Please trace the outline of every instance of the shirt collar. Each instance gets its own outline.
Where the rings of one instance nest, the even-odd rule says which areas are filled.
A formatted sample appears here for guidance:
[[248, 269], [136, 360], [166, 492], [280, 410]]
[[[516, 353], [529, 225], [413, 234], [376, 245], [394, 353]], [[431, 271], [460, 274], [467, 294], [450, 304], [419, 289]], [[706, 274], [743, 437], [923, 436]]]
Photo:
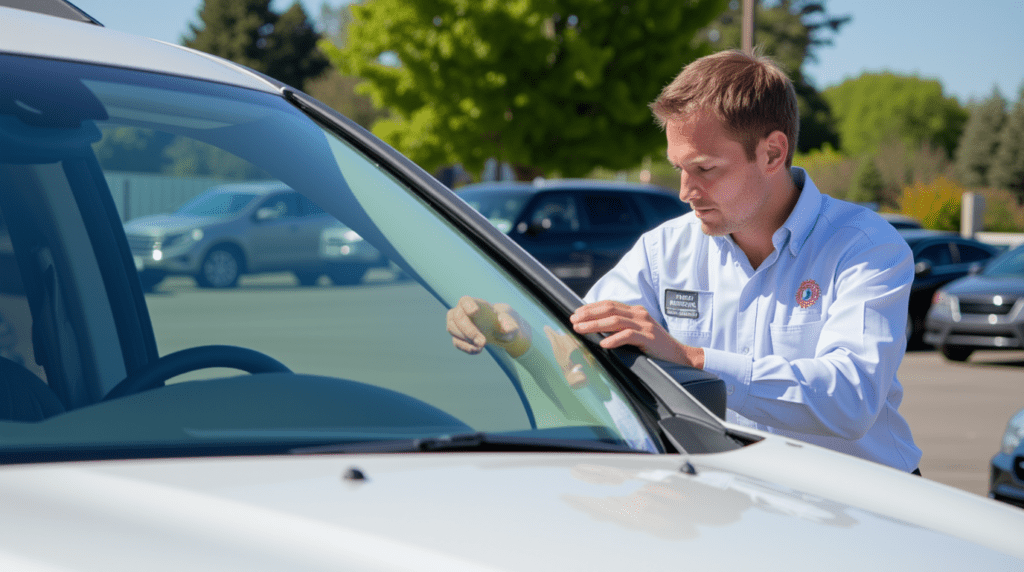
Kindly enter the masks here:
[[783, 225], [773, 236], [773, 242], [777, 250], [781, 250], [788, 240], [789, 249], [793, 255], [797, 255], [809, 236], [815, 225], [819, 216], [822, 198], [821, 194], [804, 169], [797, 167], [792, 167], [791, 172], [794, 183], [800, 192], [798, 202]]

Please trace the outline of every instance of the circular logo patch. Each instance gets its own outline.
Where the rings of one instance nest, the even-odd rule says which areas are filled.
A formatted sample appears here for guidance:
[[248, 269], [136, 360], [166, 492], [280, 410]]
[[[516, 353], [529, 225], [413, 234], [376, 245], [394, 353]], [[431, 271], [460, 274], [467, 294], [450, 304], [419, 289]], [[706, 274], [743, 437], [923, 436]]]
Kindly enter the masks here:
[[814, 280], [804, 280], [801, 284], [796, 295], [796, 299], [801, 308], [807, 308], [815, 304], [820, 299], [820, 288]]

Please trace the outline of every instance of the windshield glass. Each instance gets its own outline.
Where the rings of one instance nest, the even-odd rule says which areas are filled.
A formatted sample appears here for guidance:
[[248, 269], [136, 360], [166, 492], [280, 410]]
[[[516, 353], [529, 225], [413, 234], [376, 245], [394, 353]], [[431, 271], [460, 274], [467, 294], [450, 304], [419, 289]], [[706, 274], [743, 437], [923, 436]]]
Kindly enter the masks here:
[[[53, 412], [34, 422], [0, 420], [0, 452], [93, 450], [116, 456], [141, 447], [151, 455], [268, 450], [479, 432], [616, 445], [626, 450], [656, 451], [659, 447], [630, 399], [575, 336], [565, 319], [556, 317], [505, 270], [382, 165], [274, 95], [158, 75], [26, 59], [11, 65], [16, 105], [0, 102], [0, 157], [20, 156], [0, 166], [5, 184], [0, 208], [13, 255], [3, 263], [29, 287], [12, 289], [1, 312], [16, 340], [3, 356], [39, 379], [56, 397]], [[456, 349], [446, 328], [446, 313], [465, 296], [515, 309], [528, 349], [516, 355], [492, 345], [476, 356]], [[138, 342], [124, 280], [140, 280], [144, 293], [142, 332], [151, 327], [164, 370], [130, 357]], [[201, 227], [132, 225], [140, 217], [177, 211], [203, 215], [233, 211], [255, 199], [254, 215]], [[118, 242], [96, 229], [124, 223], [134, 265], [124, 279]], [[258, 198], [252, 194], [203, 194], [213, 187], [250, 185], [294, 190]], [[45, 98], [63, 99], [60, 116], [20, 116], [18, 109], [39, 109]], [[500, 207], [511, 214], [519, 199], [507, 198]]]
[[212, 194], [201, 195], [189, 201], [177, 210], [177, 214], [197, 216], [223, 216], [235, 214], [241, 211], [255, 199], [256, 195], [251, 194], [210, 193]]
[[999, 256], [991, 261], [984, 269], [982, 274], [986, 276], [1024, 276], [1024, 247], [1018, 247]]
[[468, 190], [458, 193], [462, 198], [475, 209], [482, 214], [497, 228], [506, 234], [510, 232], [514, 223], [519, 217], [525, 204], [529, 199], [532, 193], [521, 191], [491, 190]]

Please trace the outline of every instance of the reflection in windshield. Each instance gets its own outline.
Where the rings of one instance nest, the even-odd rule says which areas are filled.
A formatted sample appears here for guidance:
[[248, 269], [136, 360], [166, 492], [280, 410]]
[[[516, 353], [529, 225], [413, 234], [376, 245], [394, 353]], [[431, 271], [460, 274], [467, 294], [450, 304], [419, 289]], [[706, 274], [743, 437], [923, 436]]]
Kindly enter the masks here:
[[256, 194], [240, 194], [212, 193], [196, 197], [179, 208], [177, 212], [184, 215], [203, 216], [224, 216], [238, 213], [242, 210], [256, 198]]

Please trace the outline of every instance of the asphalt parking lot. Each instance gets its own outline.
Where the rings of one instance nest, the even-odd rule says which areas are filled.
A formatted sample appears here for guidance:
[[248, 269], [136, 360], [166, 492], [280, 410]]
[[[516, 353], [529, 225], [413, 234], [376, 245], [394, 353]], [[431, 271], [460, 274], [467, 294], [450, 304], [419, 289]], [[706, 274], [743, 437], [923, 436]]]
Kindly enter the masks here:
[[982, 351], [974, 353], [966, 363], [947, 362], [936, 351], [916, 351], [907, 353], [899, 371], [899, 378], [904, 387], [904, 400], [901, 409], [911, 426], [916, 442], [924, 452], [920, 467], [925, 477], [980, 495], [987, 495], [990, 461], [997, 451], [1006, 423], [1013, 414], [1024, 407], [1024, 351]]

